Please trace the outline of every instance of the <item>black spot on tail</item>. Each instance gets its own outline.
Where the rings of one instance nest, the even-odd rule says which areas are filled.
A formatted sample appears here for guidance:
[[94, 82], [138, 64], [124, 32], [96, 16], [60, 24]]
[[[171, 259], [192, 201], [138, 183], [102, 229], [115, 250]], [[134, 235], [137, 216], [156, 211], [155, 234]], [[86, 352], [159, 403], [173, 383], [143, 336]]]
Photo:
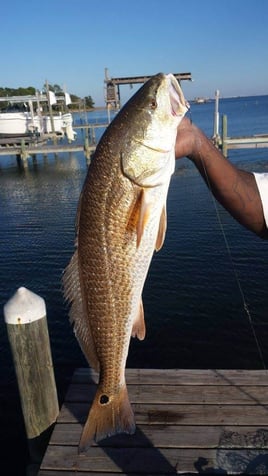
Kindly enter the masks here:
[[101, 395], [100, 400], [99, 400], [102, 405], [109, 403], [109, 398], [108, 396], [104, 394], [105, 395]]

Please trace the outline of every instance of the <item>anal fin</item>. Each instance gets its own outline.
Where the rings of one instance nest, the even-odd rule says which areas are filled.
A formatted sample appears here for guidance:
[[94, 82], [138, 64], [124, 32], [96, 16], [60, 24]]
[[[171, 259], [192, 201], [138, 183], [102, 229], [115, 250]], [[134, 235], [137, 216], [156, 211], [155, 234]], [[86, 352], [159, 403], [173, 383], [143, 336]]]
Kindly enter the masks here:
[[158, 233], [155, 246], [155, 250], [158, 251], [162, 248], [165, 238], [167, 226], [167, 222], [166, 203], [163, 207], [160, 218], [159, 225]]
[[146, 329], [144, 317], [144, 312], [142, 300], [140, 300], [140, 303], [137, 315], [133, 323], [132, 332], [132, 337], [136, 337], [140, 340], [144, 340], [146, 332]]

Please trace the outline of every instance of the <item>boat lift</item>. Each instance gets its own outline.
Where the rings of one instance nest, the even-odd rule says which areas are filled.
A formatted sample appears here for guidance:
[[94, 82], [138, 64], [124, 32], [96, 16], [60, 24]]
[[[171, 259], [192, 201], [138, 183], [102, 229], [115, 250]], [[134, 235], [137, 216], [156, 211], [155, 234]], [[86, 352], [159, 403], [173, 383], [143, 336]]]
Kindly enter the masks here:
[[[105, 77], [104, 81], [105, 85], [105, 96], [106, 106], [108, 109], [112, 107], [119, 110], [121, 106], [120, 101], [120, 92], [119, 85], [129, 84], [131, 85], [136, 84], [140, 84], [145, 82], [153, 76], [142, 76], [126, 77], [110, 78], [108, 73], [108, 69], [105, 67]], [[179, 82], [185, 80], [192, 81], [192, 77], [190, 72], [184, 73], [172, 73]]]

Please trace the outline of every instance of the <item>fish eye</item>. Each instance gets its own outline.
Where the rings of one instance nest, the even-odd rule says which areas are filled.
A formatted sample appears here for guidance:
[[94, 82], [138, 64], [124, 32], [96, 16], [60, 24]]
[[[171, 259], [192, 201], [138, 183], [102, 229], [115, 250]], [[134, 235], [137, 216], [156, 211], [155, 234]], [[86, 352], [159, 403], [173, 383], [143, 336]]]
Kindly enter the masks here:
[[157, 102], [155, 98], [152, 98], [150, 104], [151, 109], [156, 109], [157, 107]]

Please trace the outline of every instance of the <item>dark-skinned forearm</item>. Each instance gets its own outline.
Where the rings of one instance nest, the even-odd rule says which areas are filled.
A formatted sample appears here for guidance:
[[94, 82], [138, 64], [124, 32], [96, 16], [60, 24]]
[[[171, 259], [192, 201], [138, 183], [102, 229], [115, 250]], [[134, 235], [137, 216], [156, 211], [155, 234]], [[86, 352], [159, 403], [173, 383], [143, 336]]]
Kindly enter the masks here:
[[197, 168], [216, 198], [233, 217], [240, 223], [255, 233], [259, 236], [264, 237], [268, 234], [264, 218], [262, 205], [257, 185], [253, 174], [249, 172], [238, 169], [230, 163], [202, 132], [198, 129], [194, 151], [189, 157], [194, 163]]

